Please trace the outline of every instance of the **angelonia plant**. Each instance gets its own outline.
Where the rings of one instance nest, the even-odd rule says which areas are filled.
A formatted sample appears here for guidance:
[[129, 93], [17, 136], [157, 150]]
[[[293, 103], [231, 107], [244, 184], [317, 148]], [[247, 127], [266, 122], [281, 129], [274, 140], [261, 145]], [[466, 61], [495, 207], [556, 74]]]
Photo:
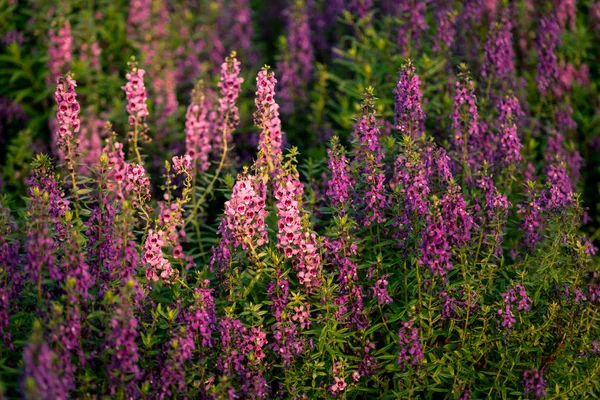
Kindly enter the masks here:
[[591, 1], [294, 0], [263, 3], [244, 0], [199, 1], [132, 0], [89, 4], [72, 0], [59, 6], [9, 1], [1, 4], [0, 136], [0, 399], [270, 399], [368, 399], [589, 398], [600, 395], [600, 269], [596, 253], [600, 238], [598, 180], [600, 173], [599, 90], [600, 6]]

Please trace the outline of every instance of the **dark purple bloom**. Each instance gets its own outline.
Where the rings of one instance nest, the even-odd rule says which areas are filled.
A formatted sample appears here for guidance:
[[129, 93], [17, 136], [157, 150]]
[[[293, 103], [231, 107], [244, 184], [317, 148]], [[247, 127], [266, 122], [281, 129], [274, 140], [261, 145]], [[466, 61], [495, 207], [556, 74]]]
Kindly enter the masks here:
[[306, 86], [312, 78], [313, 67], [312, 63], [314, 58], [312, 45], [310, 39], [310, 29], [306, 7], [302, 1], [294, 1], [291, 7], [285, 11], [287, 22], [287, 37], [286, 46], [281, 60], [277, 66], [280, 76], [280, 87], [281, 109], [282, 113], [290, 114], [294, 111], [298, 99], [303, 103], [306, 99], [307, 95], [306, 90]]
[[536, 398], [540, 398], [546, 396], [546, 383], [543, 377], [543, 371], [535, 368], [524, 371], [523, 378], [523, 383], [525, 395], [530, 395]]
[[422, 346], [420, 342], [419, 332], [419, 328], [414, 327], [414, 321], [409, 321], [401, 322], [401, 327], [398, 333], [400, 342], [400, 350], [397, 362], [400, 366], [402, 370], [405, 370], [408, 364], [415, 366], [421, 363], [424, 357]]
[[398, 0], [396, 6], [400, 12], [401, 23], [398, 28], [397, 41], [402, 53], [405, 55], [409, 55], [412, 48], [420, 48], [421, 38], [422, 34], [428, 27], [426, 20], [426, 14], [427, 8], [425, 0]]
[[560, 28], [554, 18], [546, 16], [541, 18], [538, 30], [538, 36], [535, 42], [535, 46], [538, 54], [538, 65], [537, 69], [538, 75], [537, 79], [540, 95], [545, 96], [549, 88], [554, 92], [558, 89], [559, 69], [557, 60], [556, 49], [561, 42], [560, 35]]
[[510, 18], [510, 8], [506, 7], [502, 13], [500, 19], [491, 23], [487, 41], [484, 48], [485, 56], [485, 62], [483, 65], [483, 76], [489, 76], [499, 81], [503, 81], [512, 78], [515, 72], [515, 56], [513, 46], [512, 33], [511, 35], [512, 24]]
[[436, 5], [434, 13], [434, 19], [437, 23], [437, 32], [434, 39], [433, 50], [437, 52], [450, 50], [454, 44], [456, 33], [456, 27], [457, 13], [454, 9], [454, 1], [450, 0], [441, 0]]
[[25, 346], [24, 353], [24, 391], [30, 398], [51, 399], [55, 399], [60, 400], [69, 398], [69, 390], [65, 387], [63, 382], [59, 375], [60, 372], [56, 364], [56, 357], [53, 353], [48, 345], [42, 338], [41, 327], [38, 327], [38, 332], [34, 332], [34, 337], [32, 342]]

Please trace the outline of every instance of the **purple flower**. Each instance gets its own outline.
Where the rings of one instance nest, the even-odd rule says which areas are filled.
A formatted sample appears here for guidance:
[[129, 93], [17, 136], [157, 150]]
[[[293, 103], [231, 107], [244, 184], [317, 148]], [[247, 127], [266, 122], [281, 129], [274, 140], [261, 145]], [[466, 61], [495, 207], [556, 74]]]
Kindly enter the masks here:
[[543, 371], [535, 368], [524, 371], [523, 378], [523, 385], [526, 396], [531, 394], [535, 398], [540, 398], [546, 396], [546, 383], [543, 377]]
[[506, 6], [500, 17], [499, 21], [493, 21], [490, 27], [487, 41], [484, 48], [485, 58], [482, 74], [484, 76], [490, 76], [501, 82], [512, 78], [515, 72], [515, 56], [513, 46], [512, 33], [511, 35], [512, 24], [510, 18], [510, 8]]
[[522, 215], [522, 220], [519, 228], [524, 232], [524, 237], [523, 244], [528, 251], [533, 251], [538, 243], [542, 240], [542, 234], [544, 223], [543, 213], [544, 209], [543, 199], [537, 190], [531, 188], [526, 191], [526, 197], [522, 204], [517, 205], [518, 210], [517, 212]]
[[379, 142], [380, 132], [378, 127], [379, 123], [375, 116], [373, 98], [372, 92], [368, 92], [362, 105], [362, 115], [359, 119], [355, 134], [355, 161], [358, 165], [358, 171], [360, 176], [360, 180], [364, 188], [364, 196], [360, 199], [364, 213], [362, 222], [369, 227], [373, 222], [381, 223], [385, 221], [384, 213], [388, 205], [388, 197], [385, 185], [385, 175], [383, 171], [383, 152]]
[[127, 283], [123, 291], [115, 299], [115, 304], [110, 315], [110, 320], [108, 324], [108, 330], [104, 344], [110, 357], [108, 362], [105, 367], [110, 377], [110, 382], [108, 390], [112, 396], [119, 392], [123, 386], [123, 382], [125, 382], [125, 389], [128, 396], [137, 397], [137, 389], [136, 384], [141, 375], [138, 363], [140, 357], [136, 341], [138, 334], [138, 322], [135, 318], [130, 298], [133, 290], [136, 285], [134, 281], [130, 280]]
[[193, 337], [190, 332], [185, 327], [181, 327], [179, 332], [175, 333], [167, 344], [167, 358], [160, 374], [161, 380], [161, 384], [159, 387], [160, 395], [161, 399], [174, 394], [180, 395], [187, 395], [186, 368], [187, 361], [191, 359], [192, 353], [195, 349], [195, 345]]
[[518, 135], [516, 121], [520, 117], [521, 109], [518, 100], [515, 96], [506, 96], [502, 101], [500, 105], [500, 129], [498, 141], [498, 149], [496, 155], [496, 159], [502, 167], [506, 167], [510, 165], [519, 165], [521, 161], [521, 155], [520, 151], [522, 146]]
[[434, 19], [437, 23], [437, 32], [434, 39], [433, 50], [436, 52], [447, 51], [451, 49], [454, 44], [456, 33], [456, 25], [457, 13], [454, 9], [454, 2], [451, 0], [441, 0], [436, 5], [434, 13]]
[[467, 244], [471, 238], [471, 233], [475, 226], [474, 220], [467, 208], [461, 189], [457, 184], [451, 183], [448, 187], [447, 191], [440, 201], [442, 209], [442, 218], [444, 222], [446, 230], [446, 236], [450, 246], [454, 246], [461, 247]]
[[421, 106], [422, 98], [421, 85], [419, 77], [416, 73], [414, 65], [409, 61], [403, 67], [400, 72], [396, 89], [394, 89], [395, 101], [395, 128], [403, 135], [408, 135], [415, 139], [419, 139], [424, 132], [425, 116]]
[[397, 37], [398, 37], [397, 41], [402, 53], [405, 55], [409, 55], [410, 51], [410, 47], [420, 47], [422, 33], [428, 28], [426, 21], [426, 0], [398, 0], [397, 5], [402, 21], [398, 29]]
[[30, 398], [57, 399], [66, 399], [70, 397], [69, 392], [69, 388], [65, 387], [63, 380], [59, 377], [60, 371], [56, 364], [56, 357], [42, 337], [41, 326], [34, 326], [33, 341], [24, 347], [24, 391]]
[[[483, 175], [476, 182], [476, 187], [480, 189], [484, 197], [484, 205], [483, 210], [485, 214], [481, 219], [481, 226], [485, 222], [487, 225], [487, 233], [486, 244], [491, 247], [495, 256], [500, 256], [502, 253], [503, 232], [497, 229], [503, 229], [507, 218], [510, 205], [506, 196], [500, 193], [496, 187], [492, 178], [489, 176]], [[494, 237], [494, 242], [489, 241]]]
[[307, 95], [306, 90], [306, 86], [312, 77], [313, 67], [312, 63], [314, 58], [312, 45], [310, 39], [310, 29], [306, 7], [303, 1], [293, 1], [291, 6], [285, 11], [287, 26], [286, 46], [281, 60], [277, 66], [280, 76], [280, 83], [281, 109], [282, 113], [289, 114], [295, 111], [296, 100], [305, 101]]
[[554, 92], [558, 89], [559, 69], [557, 61], [556, 50], [557, 46], [561, 43], [560, 34], [560, 28], [556, 21], [553, 17], [546, 16], [540, 19], [540, 25], [538, 29], [538, 37], [536, 38], [535, 45], [538, 55], [537, 79], [539, 92], [541, 96], [545, 96], [549, 88]]
[[474, 92], [474, 82], [468, 78], [462, 79], [456, 83], [456, 94], [454, 100], [454, 105], [453, 112], [451, 116], [452, 122], [452, 134], [450, 140], [453, 155], [455, 160], [458, 164], [454, 172], [458, 172], [459, 165], [463, 170], [463, 174], [468, 175], [467, 169], [472, 172], [477, 170], [478, 166], [478, 153], [482, 147], [481, 140], [480, 124], [478, 122], [478, 118], [477, 99]]
[[371, 289], [373, 292], [373, 296], [377, 299], [379, 304], [389, 304], [394, 300], [389, 296], [387, 288], [388, 283], [387, 279], [389, 276], [389, 274], [386, 274], [379, 279], [374, 285]]
[[345, 155], [344, 148], [339, 143], [337, 136], [334, 136], [331, 141], [331, 147], [328, 151], [329, 159], [328, 163], [332, 176], [331, 180], [328, 183], [328, 187], [326, 193], [330, 200], [333, 207], [339, 209], [342, 214], [345, 212], [345, 205], [350, 199], [350, 194], [349, 190], [354, 184], [352, 176], [350, 174], [348, 161]]
[[372, 10], [373, 6], [373, 0], [347, 0], [347, 9], [356, 15], [360, 18], [366, 17], [368, 13]]
[[421, 363], [424, 357], [422, 345], [421, 346], [419, 335], [419, 328], [413, 326], [415, 321], [409, 321], [401, 322], [401, 327], [398, 333], [400, 344], [400, 350], [397, 362], [402, 370], [405, 370], [408, 364], [415, 366]]
[[434, 212], [426, 216], [425, 226], [422, 233], [421, 252], [419, 260], [419, 264], [423, 265], [428, 267], [433, 275], [446, 278], [447, 274], [447, 270], [451, 270], [453, 266], [450, 260], [452, 255], [450, 246], [447, 235], [448, 230], [446, 228], [445, 223], [439, 210], [439, 203], [436, 199], [433, 206]]
[[216, 319], [215, 305], [212, 293], [212, 289], [207, 288], [209, 281], [205, 280], [203, 284], [204, 288], [194, 288], [194, 302], [185, 315], [188, 330], [199, 336], [201, 342], [201, 346], [209, 348], [214, 347], [214, 342], [212, 335], [216, 328]]
[[521, 284], [517, 284], [515, 287], [508, 290], [502, 294], [504, 304], [503, 308], [498, 309], [498, 313], [502, 318], [501, 326], [509, 331], [516, 322], [512, 308], [512, 306], [517, 302], [517, 311], [529, 311], [531, 308], [532, 300], [527, 295], [525, 287]]

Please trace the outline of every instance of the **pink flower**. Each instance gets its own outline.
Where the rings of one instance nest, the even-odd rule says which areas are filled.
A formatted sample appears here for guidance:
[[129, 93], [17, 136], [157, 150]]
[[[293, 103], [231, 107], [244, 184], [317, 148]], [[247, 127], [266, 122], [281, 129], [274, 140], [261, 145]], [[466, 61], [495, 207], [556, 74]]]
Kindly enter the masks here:
[[126, 92], [127, 102], [126, 109], [130, 116], [129, 119], [129, 124], [133, 125], [136, 120], [139, 122], [149, 115], [146, 103], [147, 98], [147, 94], [143, 78], [145, 74], [145, 70], [132, 66], [131, 71], [126, 74], [127, 84], [121, 88]]
[[178, 174], [185, 174], [183, 173], [189, 174], [191, 170], [192, 164], [192, 159], [189, 154], [188, 156], [187, 153], [185, 156], [175, 157], [172, 158], [173, 167], [177, 173]]
[[258, 148], [262, 153], [262, 162], [266, 164], [273, 177], [276, 176], [280, 168], [282, 156], [282, 142], [281, 121], [279, 117], [279, 107], [275, 100], [275, 86], [277, 82], [273, 72], [269, 73], [268, 67], [264, 67], [257, 75], [257, 88], [255, 102], [257, 109], [254, 115], [255, 125], [261, 129], [260, 140]]

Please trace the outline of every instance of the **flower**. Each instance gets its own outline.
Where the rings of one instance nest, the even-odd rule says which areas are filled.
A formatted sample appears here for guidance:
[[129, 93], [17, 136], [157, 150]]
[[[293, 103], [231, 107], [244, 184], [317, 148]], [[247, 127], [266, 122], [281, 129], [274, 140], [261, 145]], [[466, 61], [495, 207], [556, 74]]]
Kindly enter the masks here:
[[51, 28], [48, 32], [50, 43], [48, 50], [48, 69], [50, 70], [49, 81], [52, 82], [62, 74], [67, 72], [68, 65], [72, 62], [73, 56], [73, 35], [72, 37], [70, 22], [61, 18], [58, 21], [58, 27], [57, 31]]
[[401, 327], [398, 333], [400, 344], [400, 350], [397, 362], [404, 371], [408, 364], [415, 366], [422, 362], [424, 356], [422, 347], [419, 336], [419, 328], [414, 327], [414, 321], [410, 320], [411, 321], [405, 321], [401, 323]]
[[342, 214], [344, 213], [345, 205], [350, 199], [350, 189], [353, 185], [353, 180], [349, 170], [349, 164], [344, 151], [343, 146], [340, 145], [337, 136], [334, 136], [331, 141], [331, 147], [328, 151], [329, 160], [328, 161], [329, 168], [332, 174], [332, 178], [328, 183], [326, 193], [330, 200], [333, 207], [339, 209]]
[[265, 219], [267, 213], [265, 209], [266, 193], [265, 183], [262, 177], [249, 175], [245, 177], [239, 177], [233, 188], [231, 199], [225, 203], [225, 216], [222, 224], [218, 231], [224, 236], [229, 235], [233, 236], [233, 243], [234, 247], [242, 246], [243, 249], [254, 249], [268, 242]]
[[145, 119], [149, 114], [146, 102], [147, 98], [147, 94], [144, 81], [145, 70], [139, 69], [133, 64], [131, 64], [131, 70], [126, 74], [127, 84], [121, 88], [126, 92], [127, 104], [126, 109], [129, 115], [129, 124], [133, 126], [135, 122], [139, 123]]
[[213, 127], [208, 117], [208, 103], [202, 90], [202, 84], [198, 83], [192, 92], [192, 100], [186, 112], [185, 132], [186, 134], [186, 154], [194, 161], [194, 165], [198, 165], [200, 171], [205, 172], [210, 167], [209, 158], [211, 147], [211, 135]]
[[556, 49], [561, 42], [560, 35], [560, 27], [554, 18], [550, 16], [545, 16], [540, 19], [538, 31], [538, 35], [535, 42], [535, 47], [538, 54], [537, 78], [538, 88], [541, 96], [545, 96], [550, 88], [553, 92], [558, 89], [559, 69], [557, 60]]
[[236, 53], [232, 52], [226, 59], [221, 66], [221, 74], [218, 86], [220, 88], [221, 96], [218, 101], [218, 114], [219, 116], [216, 127], [216, 134], [213, 138], [215, 148], [221, 149], [225, 144], [223, 140], [229, 143], [232, 141], [232, 133], [239, 123], [239, 111], [236, 104], [244, 79], [239, 76], [241, 71], [239, 62], [236, 57]]
[[75, 90], [77, 84], [70, 74], [63, 77], [59, 77], [54, 97], [58, 106], [56, 121], [59, 130], [56, 133], [56, 139], [59, 150], [59, 155], [67, 161], [69, 169], [73, 170], [73, 159], [76, 155], [78, 142], [74, 134], [80, 131], [80, 121], [79, 119], [80, 107]]
[[280, 87], [281, 105], [281, 111], [286, 114], [293, 113], [298, 99], [303, 102], [307, 97], [306, 86], [309, 82], [311, 78], [313, 70], [312, 62], [314, 57], [312, 45], [310, 39], [310, 29], [306, 7], [303, 0], [295, 0], [285, 12], [287, 26], [286, 45], [283, 56], [277, 67], [281, 77], [279, 83]]
[[515, 72], [515, 57], [511, 32], [512, 28], [512, 24], [510, 18], [510, 8], [506, 7], [503, 11], [498, 21], [492, 21], [484, 49], [485, 57], [482, 74], [484, 76], [490, 76], [499, 81], [511, 79]]
[[422, 99], [421, 84], [419, 77], [415, 72], [415, 67], [409, 60], [402, 68], [399, 75], [397, 86], [394, 90], [395, 100], [395, 128], [403, 135], [410, 135], [414, 139], [418, 139], [424, 132], [425, 114], [421, 106]]
[[176, 156], [172, 158], [173, 167], [177, 174], [188, 174], [191, 172], [192, 164], [192, 159], [189, 155], [185, 154], [187, 155], [178, 157]]
[[275, 85], [277, 82], [273, 72], [269, 73], [269, 69], [265, 65], [257, 75], [257, 88], [255, 102], [257, 109], [254, 114], [255, 125], [261, 130], [258, 148], [261, 155], [259, 163], [267, 164], [271, 176], [275, 176], [279, 174], [280, 166], [282, 159], [282, 142], [281, 121], [279, 117], [279, 107], [275, 100]]
[[523, 384], [525, 391], [526, 396], [530, 394], [535, 398], [540, 398], [546, 396], [546, 383], [543, 377], [543, 371], [535, 368], [524, 371], [523, 378]]

